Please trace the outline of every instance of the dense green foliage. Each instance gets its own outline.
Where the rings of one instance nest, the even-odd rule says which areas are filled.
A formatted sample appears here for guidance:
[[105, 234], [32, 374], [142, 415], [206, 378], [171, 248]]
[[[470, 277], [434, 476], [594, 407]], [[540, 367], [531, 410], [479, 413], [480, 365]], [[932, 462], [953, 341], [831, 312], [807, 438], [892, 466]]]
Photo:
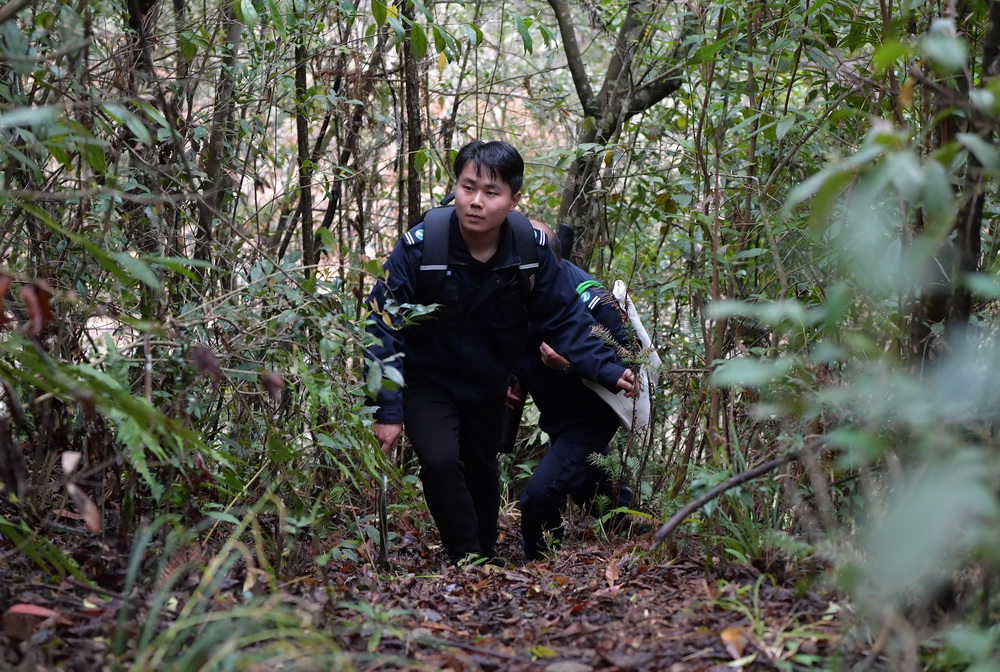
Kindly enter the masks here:
[[[993, 139], [1000, 109], [998, 7], [984, 0], [942, 4], [745, 0], [692, 3], [409, 3], [248, 0], [218, 4], [12, 2], [0, 8], [0, 308], [0, 381], [4, 388], [0, 421], [1, 532], [52, 576], [74, 574], [74, 563], [47, 541], [68, 492], [85, 519], [139, 554], [148, 535], [218, 542], [219, 563], [244, 556], [277, 577], [336, 555], [364, 561], [360, 547], [372, 536], [369, 480], [384, 469], [412, 485], [412, 464], [387, 465], [372, 441], [364, 395], [385, 381], [359, 379], [365, 297], [382, 258], [409, 221], [449, 189], [449, 152], [472, 137], [509, 139], [529, 160], [523, 207], [529, 214], [578, 229], [577, 258], [605, 280], [626, 279], [665, 360], [650, 431], [621, 439], [607, 466], [637, 491], [636, 509], [663, 521], [692, 497], [766, 460], [809, 445], [796, 460], [711, 502], [677, 531], [672, 550], [696, 549], [774, 572], [821, 565], [833, 568], [875, 630], [885, 627], [899, 661], [925, 657], [942, 669], [989, 661], [997, 646], [990, 592], [999, 560], [995, 415], [996, 187], [1000, 158]], [[923, 593], [951, 586], [960, 629], [936, 630], [921, 617]], [[505, 476], [512, 497], [542, 444], [528, 414], [520, 447]], [[160, 642], [150, 656], [179, 655], [185, 635], [176, 624]], [[79, 468], [58, 469], [66, 453], [82, 454]], [[347, 524], [352, 540], [329, 538]]]

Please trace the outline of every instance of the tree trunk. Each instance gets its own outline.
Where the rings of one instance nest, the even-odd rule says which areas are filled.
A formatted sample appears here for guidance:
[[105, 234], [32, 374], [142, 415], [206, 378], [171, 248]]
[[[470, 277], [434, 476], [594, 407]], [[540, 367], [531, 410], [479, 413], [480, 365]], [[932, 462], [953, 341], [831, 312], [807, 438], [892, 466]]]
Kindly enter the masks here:
[[[661, 69], [649, 75], [632, 66], [638, 56], [651, 45], [653, 33], [650, 18], [655, 9], [654, 4], [645, 0], [633, 0], [617, 37], [615, 50], [609, 63], [601, 90], [595, 94], [587, 75], [567, 0], [548, 0], [555, 14], [569, 68], [584, 117], [577, 135], [577, 143], [607, 144], [618, 136], [627, 120], [667, 98], [679, 88], [682, 80], [673, 67], [674, 59], [665, 60]], [[604, 152], [590, 152], [570, 165], [559, 211], [559, 223], [570, 226], [578, 243], [567, 257], [586, 269], [596, 245], [614, 241], [600, 241], [600, 231], [605, 230], [603, 193], [599, 185]]]
[[225, 3], [223, 11], [227, 34], [223, 61], [220, 69], [212, 120], [212, 130], [203, 152], [204, 186], [199, 206], [199, 217], [195, 244], [194, 259], [211, 262], [211, 248], [213, 237], [213, 226], [221, 219], [220, 204], [227, 190], [227, 181], [222, 170], [227, 141], [231, 138], [234, 103], [233, 96], [236, 64], [241, 42], [243, 24], [235, 19], [233, 3]]

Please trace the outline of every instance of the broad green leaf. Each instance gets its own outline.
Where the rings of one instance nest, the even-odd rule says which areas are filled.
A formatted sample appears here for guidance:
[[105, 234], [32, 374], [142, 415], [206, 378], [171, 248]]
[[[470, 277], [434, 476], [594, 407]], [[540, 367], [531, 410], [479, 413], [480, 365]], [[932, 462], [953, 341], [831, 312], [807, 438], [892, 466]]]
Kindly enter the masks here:
[[789, 114], [779, 120], [776, 126], [776, 138], [779, 140], [783, 139], [791, 129], [795, 126], [796, 120], [794, 115]]
[[160, 289], [160, 283], [156, 275], [145, 263], [126, 252], [120, 252], [114, 255], [114, 259], [125, 269], [136, 278], [148, 286], [154, 289]]
[[791, 367], [792, 363], [791, 359], [785, 358], [773, 361], [741, 357], [735, 359], [727, 360], [718, 366], [712, 373], [709, 380], [710, 384], [716, 387], [723, 387], [736, 386], [754, 388], [764, 387], [776, 379], [786, 374]]
[[143, 122], [133, 113], [121, 104], [113, 101], [104, 103], [101, 106], [110, 117], [120, 123], [124, 123], [140, 142], [148, 146], [153, 144], [153, 139], [149, 130]]
[[102, 145], [89, 143], [83, 145], [80, 149], [88, 164], [96, 173], [103, 174], [107, 168], [106, 157], [104, 149]]
[[533, 42], [529, 32], [529, 20], [518, 14], [512, 14], [516, 29], [522, 39], [525, 53], [529, 54], [533, 53]]
[[239, 18], [249, 28], [254, 28], [259, 22], [259, 15], [256, 8], [251, 0], [239, 0], [237, 5]]
[[377, 25], [380, 26], [385, 23], [388, 13], [386, 4], [380, 0], [372, 0], [371, 7], [372, 11], [372, 15]]
[[414, 58], [421, 60], [426, 56], [428, 47], [428, 41], [425, 33], [421, 26], [416, 23], [412, 23], [410, 29], [410, 45]]
[[427, 163], [428, 159], [428, 153], [426, 148], [422, 148], [416, 152], [414, 156], [414, 167], [419, 171], [423, 170]]
[[151, 264], [156, 264], [161, 265], [190, 279], [196, 279], [196, 275], [191, 271], [189, 267], [212, 269], [218, 268], [206, 260], [192, 259], [181, 257], [164, 257], [152, 255], [144, 255], [142, 258], [144, 262]]
[[975, 295], [984, 298], [995, 300], [1000, 299], [1000, 279], [995, 276], [979, 273], [970, 273], [963, 276], [963, 284]]
[[268, 10], [272, 23], [279, 38], [284, 39], [287, 37], [287, 31], [284, 18], [284, 14], [277, 0], [267, 0]]
[[939, 71], [945, 73], [958, 73], [968, 64], [968, 48], [966, 43], [963, 39], [939, 33], [928, 33], [921, 42], [921, 49], [923, 54], [935, 67]]
[[15, 109], [0, 115], [0, 128], [10, 128], [22, 126], [42, 126], [53, 123], [59, 117], [60, 109], [56, 106], [49, 105], [45, 106], [41, 106]]
[[965, 452], [949, 461], [919, 467], [913, 478], [899, 481], [911, 483], [908, 488], [893, 489], [887, 515], [866, 530], [866, 549], [871, 559], [868, 568], [872, 588], [878, 590], [883, 597], [895, 597], [907, 590], [925, 585], [931, 575], [941, 570], [947, 571], [976, 540], [969, 533], [975, 529], [975, 521], [994, 518], [997, 513], [997, 501], [989, 478], [994, 471], [973, 452]]
[[909, 202], [914, 201], [921, 192], [924, 181], [924, 172], [919, 159], [913, 152], [904, 151], [902, 152], [893, 152], [886, 157], [886, 165], [890, 178], [898, 193]]
[[873, 56], [873, 64], [877, 72], [883, 72], [899, 61], [909, 56], [910, 50], [908, 46], [896, 40], [890, 39], [885, 42], [878, 48]]
[[182, 59], [189, 62], [193, 60], [197, 56], [198, 50], [198, 46], [196, 42], [190, 38], [190, 33], [181, 33], [178, 39], [178, 46]]
[[396, 16], [390, 16], [386, 19], [393, 30], [397, 38], [401, 40], [405, 39], [406, 33], [404, 26]]
[[473, 23], [462, 24], [461, 29], [466, 35], [471, 45], [477, 47], [481, 45], [483, 38], [483, 33], [479, 26]]
[[957, 140], [971, 152], [982, 166], [994, 170], [1000, 168], [1000, 153], [995, 146], [989, 143], [979, 136], [971, 133], [960, 133], [956, 135]]
[[703, 43], [688, 60], [686, 65], [695, 65], [715, 60], [715, 55], [727, 46], [730, 42], [730, 37], [712, 42]]
[[329, 228], [324, 226], [319, 228], [317, 232], [323, 248], [330, 251], [334, 251], [338, 248], [338, 244], [331, 231]]

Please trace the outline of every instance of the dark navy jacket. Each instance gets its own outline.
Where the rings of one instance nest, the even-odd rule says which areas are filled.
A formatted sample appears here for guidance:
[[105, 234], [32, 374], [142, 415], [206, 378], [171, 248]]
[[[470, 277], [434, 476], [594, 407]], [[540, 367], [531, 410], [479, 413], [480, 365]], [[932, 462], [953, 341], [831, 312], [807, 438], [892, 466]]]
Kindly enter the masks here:
[[[616, 414], [595, 392], [587, 387], [575, 376], [546, 367], [539, 356], [538, 345], [545, 340], [557, 352], [572, 362], [572, 358], [568, 357], [546, 338], [533, 337], [525, 352], [518, 374], [522, 384], [531, 395], [540, 413], [539, 426], [545, 432], [555, 435], [571, 427], [579, 430], [595, 424], [618, 426], [619, 422]], [[603, 285], [586, 289], [576, 300], [589, 311], [598, 324], [607, 329], [614, 341], [631, 352], [633, 339], [627, 320], [610, 291]], [[595, 281], [594, 276], [565, 260], [562, 266], [563, 273], [574, 287]], [[573, 364], [570, 371], [579, 373]]]
[[[479, 262], [468, 251], [460, 232], [457, 216], [453, 215], [450, 229], [448, 274], [444, 277], [439, 296], [431, 302], [442, 304], [431, 316], [405, 327], [397, 318], [390, 327], [382, 318], [382, 310], [389, 299], [398, 304], [417, 303], [416, 293], [422, 250], [422, 224], [415, 227], [397, 244], [384, 266], [387, 278], [378, 282], [367, 300], [374, 313], [366, 329], [381, 342], [368, 349], [368, 359], [377, 359], [401, 370], [409, 387], [429, 383], [451, 392], [456, 398], [474, 403], [504, 398], [510, 373], [515, 370], [528, 337], [528, 325], [570, 361], [579, 374], [614, 391], [624, 370], [612, 349], [592, 333], [593, 319], [580, 301], [570, 281], [545, 243], [545, 237], [536, 234], [539, 266], [533, 280], [533, 287], [525, 300], [518, 274], [519, 261], [508, 222], [502, 224], [497, 252], [489, 262]], [[376, 421], [384, 423], [402, 423], [402, 391], [381, 390], [376, 401]]]

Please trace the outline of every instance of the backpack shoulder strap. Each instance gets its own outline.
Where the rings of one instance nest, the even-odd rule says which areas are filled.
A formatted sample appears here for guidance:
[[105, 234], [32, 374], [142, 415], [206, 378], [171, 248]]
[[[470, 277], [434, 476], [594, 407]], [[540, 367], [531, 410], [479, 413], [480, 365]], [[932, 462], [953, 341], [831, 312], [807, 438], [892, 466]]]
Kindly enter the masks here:
[[526, 296], [534, 288], [534, 277], [538, 268], [538, 246], [546, 245], [546, 237], [544, 233], [535, 229], [524, 214], [516, 211], [508, 212], [507, 219], [510, 224], [519, 261], [519, 281]]
[[[450, 221], [454, 210], [454, 206], [440, 206], [427, 211], [423, 218], [422, 231], [423, 252], [417, 280], [417, 297], [421, 304], [434, 303], [438, 295], [448, 268], [448, 252]], [[418, 232], [411, 230], [407, 235]]]

